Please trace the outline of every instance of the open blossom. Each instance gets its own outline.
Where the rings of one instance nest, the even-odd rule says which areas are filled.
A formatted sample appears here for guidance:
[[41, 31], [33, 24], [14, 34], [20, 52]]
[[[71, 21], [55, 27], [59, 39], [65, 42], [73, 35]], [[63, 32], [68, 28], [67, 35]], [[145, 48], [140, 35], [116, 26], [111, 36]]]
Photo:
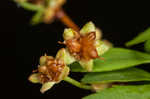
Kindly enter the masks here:
[[[83, 68], [87, 70], [88, 71], [92, 71], [93, 65], [93, 60], [97, 58], [100, 58], [100, 54], [101, 55], [106, 51], [107, 51], [109, 47], [103, 44], [101, 40], [100, 42], [101, 35], [100, 30], [98, 31], [95, 26], [92, 22], [88, 22], [88, 23], [84, 25], [82, 29], [78, 32], [70, 28], [69, 29], [65, 29], [64, 33], [63, 34], [64, 40], [63, 44], [67, 45], [66, 46], [66, 51], [68, 51], [70, 55], [71, 56], [75, 58], [75, 60], [79, 62]], [[104, 48], [101, 48], [102, 47]]]
[[58, 51], [55, 58], [54, 57], [45, 55], [40, 57], [40, 63], [37, 69], [32, 72], [34, 73], [29, 76], [29, 80], [33, 83], [38, 83], [42, 84], [42, 87], [40, 91], [43, 93], [48, 90], [54, 85], [65, 79], [68, 76], [69, 72], [69, 67], [66, 66], [74, 62], [79, 62], [82, 67], [89, 72], [92, 71], [94, 64], [94, 59], [96, 58], [100, 58], [100, 54], [101, 55], [107, 51], [110, 47], [106, 45], [110, 45], [109, 44], [105, 44], [104, 42], [100, 40], [101, 36], [100, 31], [97, 31], [93, 23], [92, 22], [88, 22], [79, 32], [77, 32], [70, 28], [69, 29], [65, 29], [63, 34], [64, 42], [61, 42], [66, 45], [66, 48], [63, 48]]
[[48, 56], [41, 56], [40, 61], [40, 65], [39, 65], [37, 70], [33, 71], [37, 73], [33, 73], [29, 78], [30, 81], [34, 83], [40, 83], [44, 85], [42, 87], [41, 90], [42, 93], [46, 91], [52, 87], [55, 83], [58, 83], [66, 77], [67, 77], [69, 73], [69, 69], [62, 60], [53, 58], [54, 57]]
[[[63, 38], [65, 39], [64, 43], [67, 47], [71, 55], [72, 55], [78, 60], [89, 61], [91, 59], [97, 58], [99, 57], [97, 52], [95, 44], [96, 40], [96, 32], [95, 30], [91, 31], [86, 31], [86, 34], [82, 29], [81, 33], [77, 33], [77, 32], [71, 29], [69, 30], [66, 29], [64, 33], [64, 36], [66, 35], [66, 37], [68, 32], [68, 34], [71, 33], [75, 35], [72, 35], [72, 38], [69, 34], [70, 38], [65, 37]], [[93, 23], [89, 23], [87, 24], [91, 24]], [[84, 26], [83, 30], [85, 28]], [[69, 32], [70, 30], [71, 32]]]

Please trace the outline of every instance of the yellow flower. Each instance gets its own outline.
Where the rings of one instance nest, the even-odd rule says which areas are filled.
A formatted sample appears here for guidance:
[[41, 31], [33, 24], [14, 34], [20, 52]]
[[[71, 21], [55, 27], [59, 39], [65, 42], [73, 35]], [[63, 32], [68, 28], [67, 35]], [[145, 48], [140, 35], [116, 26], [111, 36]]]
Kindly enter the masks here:
[[33, 83], [41, 83], [42, 85], [42, 87], [40, 91], [43, 93], [49, 89], [55, 84], [58, 83], [67, 77], [69, 73], [69, 69], [65, 64], [63, 61], [63, 60], [56, 58], [58, 59], [56, 59], [51, 56], [48, 56], [44, 55], [46, 56], [41, 56], [40, 61], [40, 65], [39, 65], [37, 70], [36, 70], [37, 72], [30, 75], [29, 77], [29, 81], [31, 81]]
[[63, 36], [64, 40], [63, 44], [67, 45], [66, 46], [66, 51], [70, 54], [68, 58], [64, 59], [65, 60], [69, 58], [70, 57], [74, 57], [75, 60], [72, 62], [77, 61], [78, 61], [82, 67], [88, 71], [92, 71], [93, 65], [94, 65], [93, 60], [97, 58], [103, 59], [99, 57], [101, 55], [107, 51], [110, 47], [107, 45], [102, 41], [101, 40], [102, 34], [99, 28], [98, 30], [92, 22], [88, 22], [88, 23], [84, 25], [82, 29], [78, 32], [70, 28], [64, 30]]

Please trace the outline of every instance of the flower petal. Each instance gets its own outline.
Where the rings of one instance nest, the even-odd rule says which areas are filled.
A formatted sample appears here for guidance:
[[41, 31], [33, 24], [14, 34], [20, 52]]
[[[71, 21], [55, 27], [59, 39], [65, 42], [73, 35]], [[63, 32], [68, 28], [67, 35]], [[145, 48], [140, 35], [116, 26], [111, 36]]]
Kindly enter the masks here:
[[110, 47], [103, 42], [99, 40], [96, 40], [96, 49], [98, 53], [99, 56], [103, 54], [107, 51], [108, 51]]
[[65, 79], [65, 77], [67, 77], [69, 73], [70, 70], [69, 67], [65, 66], [64, 69], [58, 79], [59, 79], [60, 82], [62, 80]]
[[52, 89], [52, 86], [56, 83], [54, 82], [47, 82], [43, 84], [40, 90], [41, 93], [43, 93], [50, 89], [51, 87]]
[[80, 31], [81, 35], [85, 35], [90, 32], [95, 32], [96, 30], [96, 28], [93, 22], [89, 21], [91, 22], [89, 22], [83, 26], [81, 30]]
[[96, 29], [96, 40], [98, 40], [102, 39], [102, 33], [101, 29], [97, 28]]
[[90, 72], [91, 71], [92, 71], [94, 63], [93, 64], [93, 59], [92, 59], [88, 61], [79, 61], [80, 65], [85, 69]]
[[60, 49], [57, 53], [56, 58], [59, 59], [63, 60], [66, 65], [67, 63], [67, 65], [72, 63], [76, 61], [74, 57], [70, 55], [69, 51], [64, 48]]
[[39, 73], [33, 73], [35, 74], [31, 74], [28, 79], [30, 81], [33, 83], [40, 83], [39, 77]]
[[63, 35], [64, 40], [66, 40], [71, 39], [75, 37], [75, 31], [73, 29], [69, 28], [67, 29], [65, 29]]

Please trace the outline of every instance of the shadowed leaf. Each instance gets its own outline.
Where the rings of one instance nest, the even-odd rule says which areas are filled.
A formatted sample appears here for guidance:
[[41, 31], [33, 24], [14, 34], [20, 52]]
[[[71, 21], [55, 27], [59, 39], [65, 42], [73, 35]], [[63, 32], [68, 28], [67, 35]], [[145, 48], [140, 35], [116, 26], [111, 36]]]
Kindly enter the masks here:
[[126, 43], [126, 46], [130, 46], [141, 43], [145, 41], [150, 39], [150, 28], [147, 29], [143, 32], [141, 33], [136, 37], [132, 40]]
[[148, 40], [147, 42], [146, 40], [144, 47], [145, 47], [145, 51], [149, 53], [150, 53], [150, 40]]

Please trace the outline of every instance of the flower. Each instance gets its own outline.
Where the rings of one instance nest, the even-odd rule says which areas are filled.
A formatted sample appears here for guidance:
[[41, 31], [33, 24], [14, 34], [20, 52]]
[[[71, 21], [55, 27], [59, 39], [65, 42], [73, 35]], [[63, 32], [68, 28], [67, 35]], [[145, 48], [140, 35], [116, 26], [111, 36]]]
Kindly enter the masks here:
[[65, 0], [13, 0], [16, 2], [22, 7], [28, 10], [34, 11], [36, 12], [34, 16], [32, 18], [31, 22], [32, 24], [36, 24], [41, 22], [48, 23], [52, 22], [55, 17], [57, 11], [59, 11], [64, 3], [67, 1]]
[[110, 47], [106, 45], [103, 41], [101, 41], [102, 34], [100, 30], [96, 28], [94, 24], [92, 22], [88, 22], [88, 23], [84, 25], [82, 29], [78, 32], [70, 28], [69, 29], [65, 29], [63, 35], [64, 40], [63, 44], [67, 45], [66, 46], [66, 50], [69, 52], [70, 56], [74, 57], [76, 61], [78, 61], [81, 65], [82, 67], [88, 71], [92, 71], [93, 65], [94, 65], [93, 60], [97, 58], [103, 59], [99, 57], [101, 56], [99, 55], [101, 55], [107, 51]]
[[34, 70], [37, 72], [32, 74], [29, 76], [29, 81], [31, 81], [33, 83], [41, 83], [42, 85], [42, 87], [40, 91], [43, 93], [49, 89], [55, 84], [58, 83], [67, 77], [69, 73], [69, 68], [65, 65], [64, 61], [58, 58], [56, 58], [56, 59], [51, 56], [50, 56], [44, 55], [46, 56], [41, 56], [40, 59], [40, 65], [39, 65], [37, 70]]

